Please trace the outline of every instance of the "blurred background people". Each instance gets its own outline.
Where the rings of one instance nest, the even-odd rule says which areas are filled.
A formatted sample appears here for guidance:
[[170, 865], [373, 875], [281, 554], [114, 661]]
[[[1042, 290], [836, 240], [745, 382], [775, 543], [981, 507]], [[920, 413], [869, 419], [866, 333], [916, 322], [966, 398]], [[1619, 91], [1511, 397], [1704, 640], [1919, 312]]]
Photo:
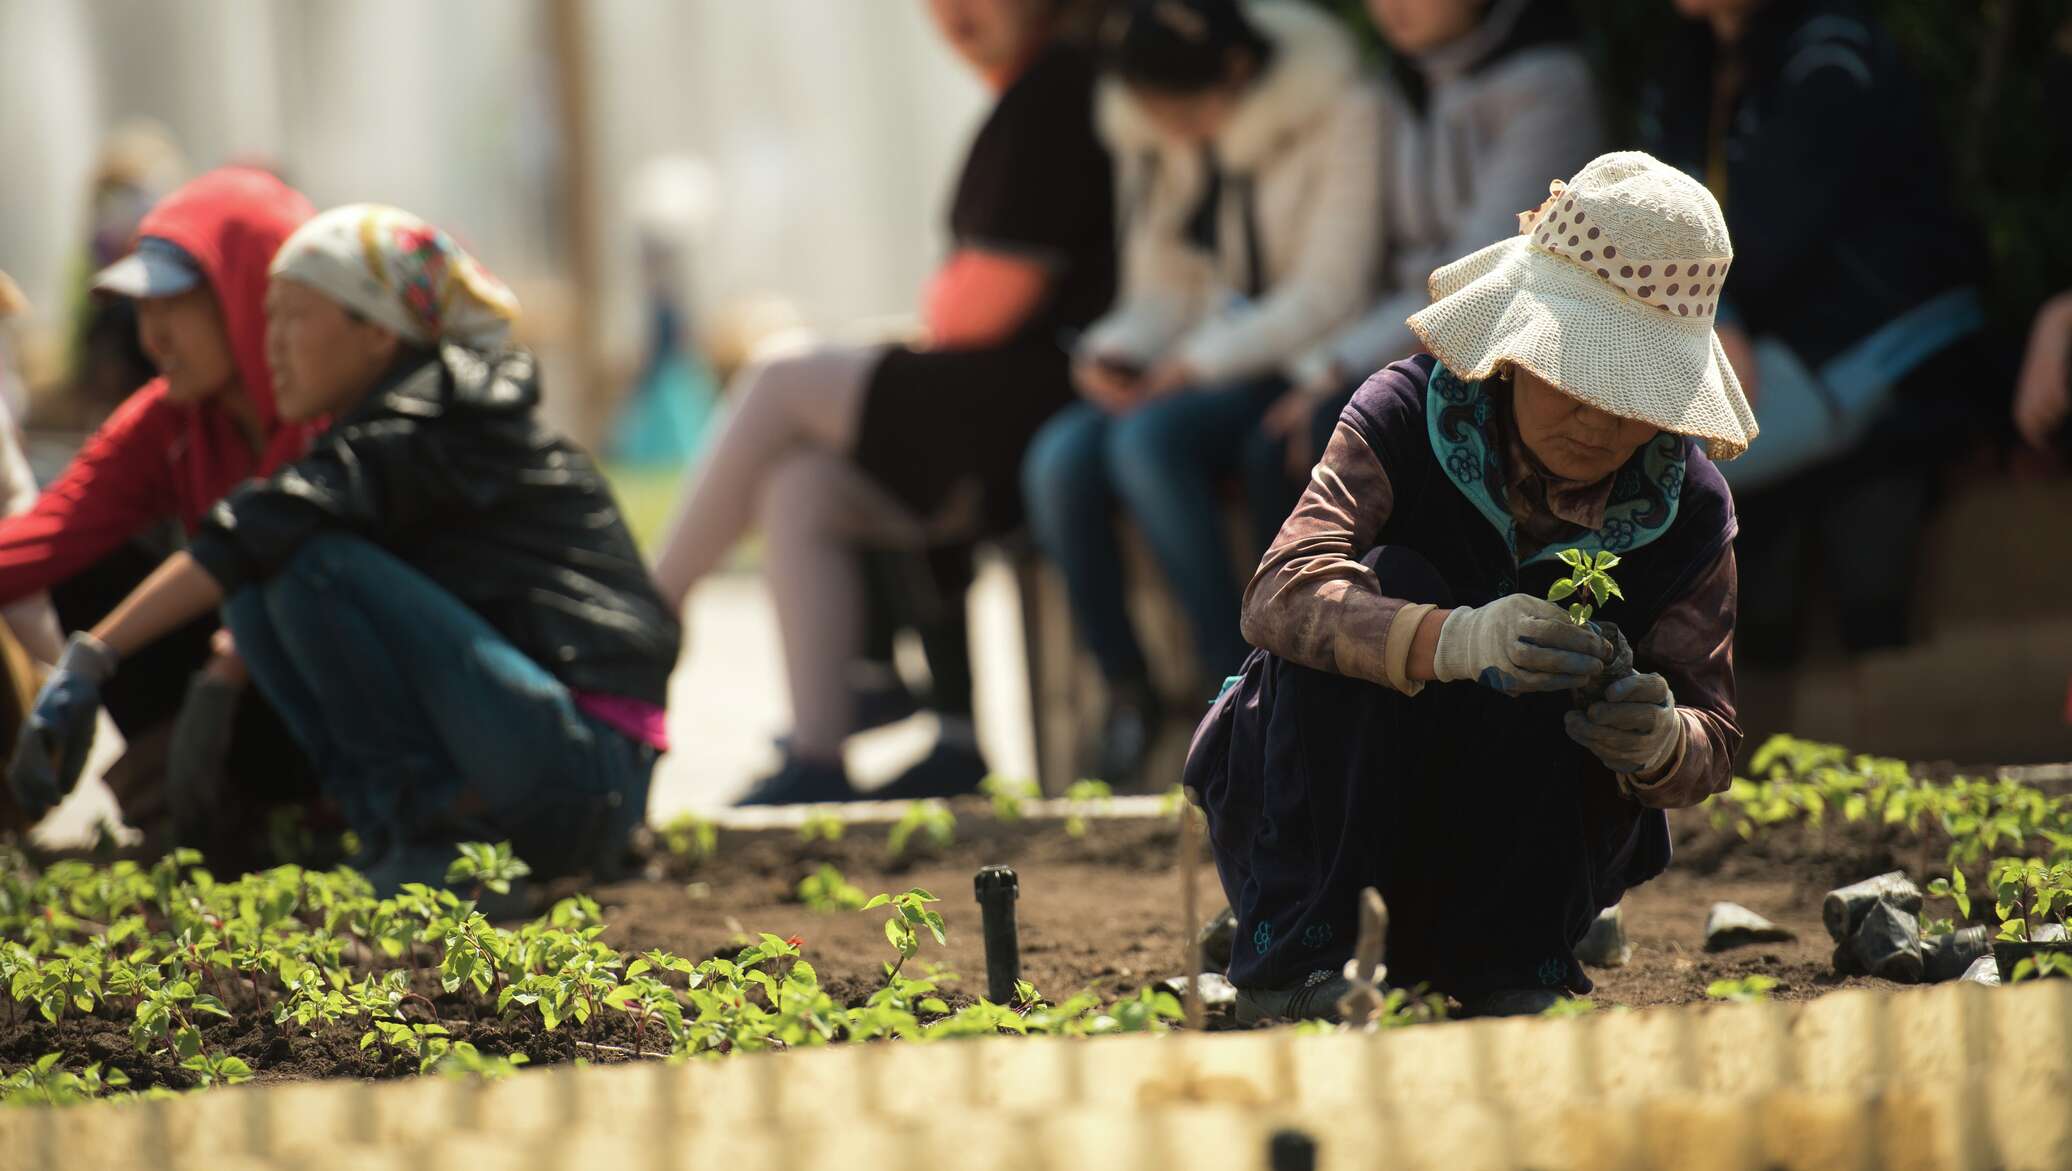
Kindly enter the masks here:
[[1383, 85], [1380, 286], [1369, 312], [1302, 354], [1288, 369], [1292, 386], [1268, 412], [1245, 457], [1245, 480], [1256, 548], [1264, 550], [1289, 512], [1353, 390], [1372, 373], [1418, 348], [1405, 319], [1428, 303], [1428, 275], [1449, 260], [1516, 233], [1517, 214], [1542, 202], [1550, 179], [1573, 173], [1602, 150], [1605, 140], [1592, 72], [1582, 50], [1574, 5], [1563, 0], [1367, 0], [1366, 10], [1396, 60]]
[[1740, 510], [1743, 584], [1739, 645], [1745, 660], [1787, 663], [1799, 654], [1808, 559], [1816, 557], [1846, 651], [1854, 654], [1907, 642], [1918, 541], [1944, 465], [1997, 409], [2006, 380], [1988, 374], [1999, 364], [1983, 344], [1979, 290], [1987, 266], [1980, 239], [1953, 202], [1951, 165], [1920, 87], [1882, 26], [1851, 0], [1674, 0], [1685, 22], [1662, 51], [1641, 111], [1647, 148], [1702, 179], [1720, 200], [1741, 246], [1719, 336], [1756, 410], [1765, 441], [1753, 455], [1724, 469]]
[[104, 142], [91, 183], [89, 240], [75, 297], [72, 372], [65, 404], [69, 417], [87, 427], [96, 426], [157, 372], [139, 339], [136, 301], [124, 296], [96, 296], [88, 284], [89, 278], [127, 255], [135, 246], [139, 226], [147, 213], [184, 178], [184, 161], [166, 129], [149, 120], [135, 120], [117, 127]]
[[[48, 592], [65, 631], [89, 630], [168, 556], [230, 488], [250, 476], [269, 474], [305, 449], [312, 429], [280, 419], [264, 342], [265, 268], [278, 247], [313, 211], [303, 195], [261, 171], [232, 167], [205, 173], [174, 191], [141, 220], [136, 250], [94, 277], [96, 293], [134, 302], [141, 342], [160, 374], [123, 403], [28, 510], [0, 519], [0, 606]], [[240, 698], [244, 676], [235, 656], [212, 647], [219, 623], [203, 614], [137, 656], [100, 696], [129, 749], [108, 779], [127, 820], [154, 838], [172, 833], [229, 864], [251, 860], [267, 841], [271, 811], [311, 799], [307, 765], [266, 703]], [[176, 735], [182, 710], [192, 714], [185, 735]], [[167, 787], [196, 790], [169, 800]]]
[[[921, 297], [925, 337], [914, 345], [826, 347], [760, 364], [743, 375], [725, 424], [691, 476], [654, 566], [664, 597], [677, 607], [752, 525], [762, 532], [764, 568], [782, 635], [794, 723], [783, 764], [744, 798], [746, 804], [841, 800], [853, 794], [842, 759], [843, 741], [858, 727], [856, 697], [845, 670], [864, 648], [867, 587], [856, 552], [869, 547], [921, 551], [1011, 529], [1022, 515], [1015, 474], [1031, 434], [1071, 396], [1064, 340], [1106, 308], [1113, 292], [1112, 185], [1107, 157], [1092, 131], [1092, 63], [1056, 36], [1061, 6], [1053, 0], [931, 0], [930, 10], [944, 39], [999, 95], [966, 156], [948, 217], [952, 248]], [[984, 770], [969, 720], [947, 719], [939, 749], [890, 791], [907, 797], [975, 787]]]
[[[644, 820], [652, 765], [667, 743], [661, 716], [680, 639], [602, 477], [584, 453], [535, 420], [540, 384], [532, 355], [507, 344], [517, 299], [444, 233], [395, 208], [351, 204], [309, 220], [273, 256], [265, 312], [282, 417], [302, 426], [332, 420], [310, 447], [269, 476], [243, 482], [210, 515], [192, 541], [72, 645], [40, 695], [30, 723], [56, 746], [74, 743], [101, 690], [121, 681], [144, 648], [218, 608], [258, 686], [287, 721], [362, 844], [355, 864], [384, 897], [408, 881], [440, 885], [459, 842], [508, 840], [536, 874], [615, 876], [632, 830]], [[53, 803], [75, 780], [74, 754], [17, 753], [9, 777], [24, 804]]]
[[1117, 160], [1124, 269], [1118, 304], [1079, 340], [1072, 373], [1083, 400], [1059, 414], [1032, 443], [1023, 471], [1033, 536], [1064, 573], [1077, 629], [1106, 679], [1109, 709], [1093, 774], [1123, 785], [1135, 780], [1162, 718], [1148, 664], [1128, 616], [1117, 536], [1118, 511], [1136, 521], [1192, 631], [1199, 678], [1192, 697], [1205, 704], [1247, 653], [1238, 626], [1240, 573], [1219, 517], [1217, 481], [1237, 469], [1245, 441], [1285, 386], [1284, 366], [1357, 313], [1370, 292], [1379, 225], [1380, 103], [1344, 26], [1313, 6], [1282, 0], [1132, 0], [1110, 23], [1100, 116], [1102, 132]]
[[[38, 680], [38, 667], [54, 663], [61, 652], [63, 639], [47, 595], [39, 591], [0, 609], [4, 630], [0, 630], [0, 756], [13, 751]], [[13, 515], [33, 506], [37, 494], [35, 480], [21, 447], [21, 437], [14, 418], [26, 395], [13, 351], [9, 321], [27, 314], [30, 306], [17, 285], [5, 272], [0, 272], [0, 515]], [[0, 794], [0, 834], [25, 832], [31, 824], [25, 812]]]

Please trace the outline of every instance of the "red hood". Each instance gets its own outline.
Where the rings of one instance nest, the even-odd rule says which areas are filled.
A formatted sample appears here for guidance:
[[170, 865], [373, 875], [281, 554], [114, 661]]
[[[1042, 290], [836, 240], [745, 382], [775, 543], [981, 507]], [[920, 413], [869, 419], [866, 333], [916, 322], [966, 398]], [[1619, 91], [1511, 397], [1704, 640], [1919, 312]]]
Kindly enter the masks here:
[[205, 173], [166, 196], [142, 221], [137, 234], [170, 240], [194, 258], [213, 288], [219, 302], [243, 391], [257, 408], [270, 444], [278, 426], [272, 375], [265, 358], [264, 302], [269, 264], [283, 242], [316, 211], [305, 196], [264, 171], [245, 167], [225, 167]]

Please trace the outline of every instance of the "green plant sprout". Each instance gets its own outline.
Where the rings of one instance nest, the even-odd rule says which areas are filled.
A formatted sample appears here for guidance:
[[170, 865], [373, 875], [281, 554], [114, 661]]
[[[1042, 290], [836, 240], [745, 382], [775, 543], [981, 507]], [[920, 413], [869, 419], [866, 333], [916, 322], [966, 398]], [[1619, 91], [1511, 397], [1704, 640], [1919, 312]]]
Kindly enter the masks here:
[[884, 965], [888, 987], [897, 978], [906, 961], [918, 953], [920, 945], [919, 931], [925, 928], [935, 939], [939, 946], [946, 945], [945, 923], [941, 915], [926, 905], [941, 901], [924, 889], [916, 887], [897, 895], [882, 893], [871, 897], [861, 909], [866, 911], [889, 905], [895, 913], [885, 922], [885, 935], [898, 954], [898, 961]]
[[1557, 1019], [1566, 1019], [1593, 1016], [1598, 1008], [1590, 997], [1563, 997], [1538, 1014], [1543, 1017]]
[[903, 858], [917, 833], [929, 848], [938, 850], [946, 848], [954, 842], [956, 821], [954, 813], [939, 799], [910, 802], [899, 819], [892, 827], [887, 837], [887, 851], [893, 859]]
[[674, 858], [694, 867], [716, 855], [718, 842], [718, 827], [710, 820], [688, 813], [676, 815], [657, 830], [665, 850]]
[[797, 887], [797, 893], [802, 904], [815, 913], [826, 914], [861, 910], [868, 899], [862, 889], [849, 882], [840, 870], [831, 864], [822, 864], [816, 872], [801, 879]]
[[985, 777], [980, 783], [978, 791], [989, 799], [992, 814], [996, 820], [1009, 822], [1021, 820], [1025, 815], [1025, 805], [1038, 795], [1038, 787], [1033, 781], [1012, 779], [995, 774]]
[[1709, 998], [1736, 1003], [1751, 1003], [1769, 1000], [1769, 993], [1780, 984], [1777, 979], [1763, 974], [1752, 974], [1741, 978], [1723, 978], [1712, 981], [1706, 988], [1706, 994]]
[[1600, 551], [1593, 556], [1572, 548], [1560, 552], [1557, 557], [1571, 569], [1570, 576], [1559, 579], [1550, 586], [1546, 599], [1558, 603], [1573, 596], [1581, 599], [1570, 604], [1568, 612], [1572, 622], [1579, 626], [1587, 624], [1596, 610], [1615, 598], [1623, 598], [1623, 593], [1608, 571], [1620, 564], [1620, 557], [1608, 551]]
[[816, 807], [809, 810], [797, 829], [797, 840], [804, 844], [817, 841], [834, 842], [840, 840], [845, 830], [845, 822], [830, 809]]
[[1068, 786], [1064, 795], [1068, 810], [1065, 826], [1067, 834], [1076, 839], [1084, 836], [1088, 827], [1086, 817], [1089, 812], [1096, 813], [1105, 812], [1107, 802], [1113, 797], [1113, 789], [1107, 782], [1090, 779], [1080, 779]]
[[531, 874], [530, 866], [514, 856], [510, 841], [503, 841], [493, 845], [477, 842], [461, 843], [458, 847], [461, 855], [449, 864], [444, 880], [447, 884], [472, 886], [477, 897], [485, 890], [501, 895], [509, 895], [513, 882]]

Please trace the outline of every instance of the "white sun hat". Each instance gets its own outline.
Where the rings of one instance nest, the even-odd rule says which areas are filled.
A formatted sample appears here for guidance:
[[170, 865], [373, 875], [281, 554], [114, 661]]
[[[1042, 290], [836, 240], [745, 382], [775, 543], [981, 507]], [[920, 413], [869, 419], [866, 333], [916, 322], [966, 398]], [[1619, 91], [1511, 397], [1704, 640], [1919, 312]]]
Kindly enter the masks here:
[[1470, 381], [1491, 377], [1506, 362], [1523, 368], [1566, 393], [1606, 412], [1705, 440], [1711, 457], [1728, 460], [1744, 452], [1759, 432], [1753, 413], [1713, 332], [1721, 290], [1733, 253], [1722, 211], [1703, 184], [1643, 152], [1617, 152], [1597, 157], [1567, 183], [1551, 183], [1552, 195], [1539, 209], [1520, 215], [1522, 233], [1438, 269], [1429, 277], [1432, 304], [1407, 320], [1429, 351], [1452, 372]]

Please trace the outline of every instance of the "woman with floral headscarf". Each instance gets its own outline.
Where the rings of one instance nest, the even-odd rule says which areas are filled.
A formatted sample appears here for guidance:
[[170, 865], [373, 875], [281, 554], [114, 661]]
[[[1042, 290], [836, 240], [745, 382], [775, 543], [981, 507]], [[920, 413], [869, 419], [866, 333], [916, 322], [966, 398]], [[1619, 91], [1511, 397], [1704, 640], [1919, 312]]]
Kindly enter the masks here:
[[285, 417], [335, 419], [303, 458], [232, 491], [191, 542], [74, 647], [73, 661], [46, 683], [31, 718], [40, 741], [17, 755], [10, 772], [17, 791], [62, 793], [77, 775], [76, 744], [117, 664], [171, 628], [219, 606], [257, 685], [280, 711], [364, 845], [367, 876], [385, 893], [408, 881], [440, 883], [458, 841], [508, 839], [537, 872], [611, 871], [645, 810], [649, 773], [664, 742], [660, 717], [680, 632], [654, 589], [604, 480], [587, 456], [534, 419], [540, 387], [533, 357], [506, 344], [515, 298], [443, 233], [396, 209], [357, 204], [320, 215], [294, 234], [271, 263], [267, 343]]

